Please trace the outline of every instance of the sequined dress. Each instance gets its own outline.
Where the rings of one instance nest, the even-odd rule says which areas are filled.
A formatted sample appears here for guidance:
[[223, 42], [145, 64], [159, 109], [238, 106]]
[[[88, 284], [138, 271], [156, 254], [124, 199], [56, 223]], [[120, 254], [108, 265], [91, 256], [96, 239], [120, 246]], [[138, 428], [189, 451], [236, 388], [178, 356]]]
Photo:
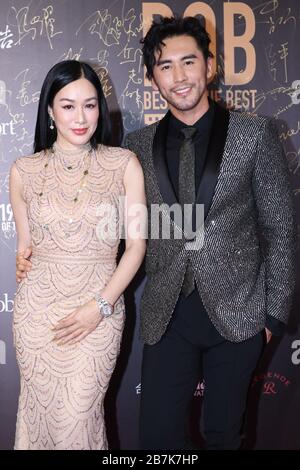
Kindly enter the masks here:
[[32, 242], [32, 268], [25, 280], [20, 283], [15, 298], [13, 331], [21, 384], [16, 428], [15, 449], [30, 450], [94, 450], [107, 449], [103, 402], [119, 351], [124, 320], [124, 303], [123, 296], [116, 301], [114, 314], [104, 319], [97, 328], [78, 344], [58, 346], [52, 339], [54, 335], [51, 329], [62, 319], [89, 300], [106, 285], [115, 270], [120, 228], [123, 216], [122, 197], [124, 193], [123, 176], [132, 152], [123, 149], [101, 146], [90, 154], [87, 175], [83, 178], [87, 147], [81, 148], [77, 153], [64, 151], [57, 146], [55, 153], [50, 155], [43, 152], [16, 160], [16, 165], [22, 179]]

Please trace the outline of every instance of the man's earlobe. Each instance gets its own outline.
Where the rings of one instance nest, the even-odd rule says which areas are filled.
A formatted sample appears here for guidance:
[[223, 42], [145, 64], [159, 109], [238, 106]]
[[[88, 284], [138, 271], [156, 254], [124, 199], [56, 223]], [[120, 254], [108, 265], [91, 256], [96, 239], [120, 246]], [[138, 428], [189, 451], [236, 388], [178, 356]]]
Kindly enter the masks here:
[[206, 71], [207, 79], [208, 82], [212, 81], [213, 75], [213, 67], [212, 58], [210, 57], [209, 56], [206, 63], [207, 67], [207, 73]]

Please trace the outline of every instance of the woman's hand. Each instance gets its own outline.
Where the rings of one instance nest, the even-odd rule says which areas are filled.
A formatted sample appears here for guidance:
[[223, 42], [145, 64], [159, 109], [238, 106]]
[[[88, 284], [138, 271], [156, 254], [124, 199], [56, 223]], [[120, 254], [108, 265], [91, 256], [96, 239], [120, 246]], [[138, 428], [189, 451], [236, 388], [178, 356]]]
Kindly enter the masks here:
[[79, 307], [56, 325], [53, 329], [55, 333], [53, 340], [57, 342], [58, 345], [69, 345], [77, 343], [83, 339], [95, 329], [104, 318], [99, 311], [99, 309], [96, 301], [94, 299]]
[[27, 247], [24, 251], [19, 251], [16, 258], [16, 279], [18, 283], [20, 283], [22, 279], [26, 278], [27, 276], [27, 272], [31, 271], [32, 264], [29, 260], [30, 257], [32, 253], [32, 251], [31, 247]]

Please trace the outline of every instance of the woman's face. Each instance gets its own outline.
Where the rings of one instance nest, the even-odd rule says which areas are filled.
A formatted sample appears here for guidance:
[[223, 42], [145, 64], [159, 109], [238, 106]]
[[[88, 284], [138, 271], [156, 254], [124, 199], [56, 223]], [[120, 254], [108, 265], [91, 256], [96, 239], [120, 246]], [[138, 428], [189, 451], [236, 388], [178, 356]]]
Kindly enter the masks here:
[[61, 89], [56, 95], [54, 99], [52, 109], [50, 106], [48, 111], [55, 123], [57, 131], [57, 142], [62, 148], [71, 149], [88, 143], [96, 130], [98, 123], [99, 113], [98, 98], [96, 90], [92, 83], [85, 78], [81, 78], [70, 83]]

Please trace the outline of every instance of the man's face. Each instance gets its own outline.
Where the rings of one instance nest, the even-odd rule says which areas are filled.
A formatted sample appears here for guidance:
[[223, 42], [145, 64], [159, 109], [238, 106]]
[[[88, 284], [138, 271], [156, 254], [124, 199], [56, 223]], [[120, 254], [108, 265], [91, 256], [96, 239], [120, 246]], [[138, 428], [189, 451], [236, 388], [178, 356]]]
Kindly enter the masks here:
[[212, 64], [210, 58], [206, 61], [202, 52], [199, 48], [195, 39], [187, 35], [181, 35], [168, 38], [164, 40], [165, 46], [162, 46], [162, 52], [160, 56], [157, 51], [156, 56], [157, 62], [153, 70], [153, 74], [152, 85], [155, 90], [158, 90], [168, 103], [171, 111], [174, 115], [180, 119], [187, 115], [199, 117], [208, 109], [208, 103], [206, 90], [207, 84], [207, 79], [211, 76]]

